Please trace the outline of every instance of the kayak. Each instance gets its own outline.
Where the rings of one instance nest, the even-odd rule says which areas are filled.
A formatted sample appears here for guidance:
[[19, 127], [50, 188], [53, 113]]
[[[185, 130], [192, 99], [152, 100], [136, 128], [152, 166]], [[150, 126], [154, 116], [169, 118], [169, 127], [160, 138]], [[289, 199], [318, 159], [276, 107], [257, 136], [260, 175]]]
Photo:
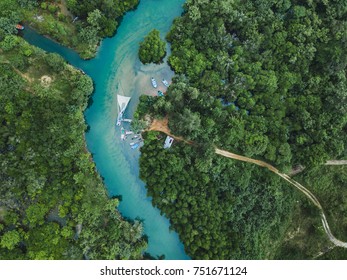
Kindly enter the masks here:
[[122, 126], [121, 131], [121, 140], [125, 141], [124, 140], [126, 139], [126, 135], [125, 130]]
[[156, 80], [152, 77], [151, 78], [151, 82], [153, 87], [156, 88], [157, 88], [157, 84]]
[[132, 149], [136, 149], [141, 145], [138, 143], [136, 143], [132, 145], [131, 148]]
[[169, 87], [169, 82], [168, 84], [167, 80], [163, 79], [162, 82], [166, 87]]

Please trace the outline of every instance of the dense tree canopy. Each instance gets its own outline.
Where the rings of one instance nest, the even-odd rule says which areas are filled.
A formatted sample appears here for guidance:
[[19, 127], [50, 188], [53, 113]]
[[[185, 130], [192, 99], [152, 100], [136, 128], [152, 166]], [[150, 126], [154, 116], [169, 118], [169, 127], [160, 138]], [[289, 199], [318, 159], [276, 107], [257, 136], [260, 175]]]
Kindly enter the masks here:
[[[189, 87], [181, 94], [186, 106], [176, 106], [177, 100], [168, 99], [174, 109], [172, 115], [183, 115], [187, 107], [192, 111], [203, 115], [207, 108], [214, 108], [213, 113], [206, 116], [216, 123], [214, 142], [222, 146], [251, 155], [258, 155], [284, 168], [293, 164], [315, 165], [323, 163], [326, 159], [340, 157], [345, 152], [346, 135], [341, 132], [346, 126], [346, 78], [345, 70], [347, 61], [346, 40], [344, 40], [346, 7], [345, 1], [310, 1], [306, 2], [294, 1], [245, 1], [241, 4], [237, 1], [186, 1], [186, 15], [177, 19], [168, 37], [172, 44], [172, 55], [169, 60], [176, 73], [184, 73], [188, 81], [187, 85], [198, 90], [200, 94], [195, 100], [189, 94]], [[178, 134], [187, 135], [182, 131], [177, 130]], [[177, 95], [175, 86], [172, 95]], [[200, 134], [207, 134], [204, 129]]]
[[287, 190], [276, 177], [268, 172], [262, 172], [258, 168], [235, 162], [213, 155], [213, 149], [202, 146], [194, 147], [184, 144], [174, 144], [170, 150], [163, 150], [163, 142], [154, 137], [146, 137], [145, 145], [141, 150], [141, 178], [147, 183], [148, 195], [153, 197], [152, 203], [160, 209], [162, 213], [169, 217], [173, 228], [177, 231], [185, 246], [186, 252], [195, 259], [260, 259], [273, 258], [280, 238], [284, 235], [285, 226], [288, 220], [287, 214], [292, 210], [290, 204], [285, 202], [292, 200], [292, 192]]
[[0, 37], [4, 34], [16, 32], [15, 26], [20, 21], [24, 21], [29, 24], [41, 33], [49, 36], [61, 43], [77, 50], [83, 58], [92, 58], [95, 54], [97, 45], [103, 37], [112, 36], [115, 32], [118, 26], [118, 22], [125, 12], [135, 8], [138, 4], [140, 0], [130, 0], [126, 1], [116, 0], [100, 0], [96, 1], [86, 0], [51, 1], [47, 0], [2, 0], [0, 3]]
[[[347, 2], [342, 0], [331, 1], [219, 0], [187, 0], [182, 18], [177, 18], [167, 37], [171, 44], [172, 54], [169, 58], [170, 65], [177, 74], [165, 97], [141, 101], [141, 112], [145, 106], [154, 117], [168, 116], [171, 132], [200, 144], [196, 147], [188, 147], [177, 143], [168, 151], [162, 149], [162, 143], [150, 136], [141, 152], [141, 176], [147, 185], [149, 195], [153, 196], [153, 204], [171, 219], [173, 229], [177, 230], [186, 247], [187, 252], [194, 258], [277, 258], [294, 256], [277, 249], [287, 237], [285, 232], [289, 224], [298, 213], [308, 210], [313, 216], [318, 214], [307, 205], [298, 208], [296, 202], [305, 198], [293, 192], [290, 187], [265, 171], [247, 164], [234, 163], [215, 157], [209, 147], [215, 146], [241, 154], [267, 161], [284, 171], [288, 171], [294, 166], [300, 164], [306, 166], [307, 170], [322, 164], [328, 159], [336, 159], [346, 156], [347, 130], [346, 74], [347, 54], [346, 26]], [[328, 241], [324, 238], [317, 245], [316, 249]], [[314, 257], [311, 249], [304, 257]]]
[[[308, 258], [335, 259], [347, 259], [347, 250], [344, 248], [340, 248], [327, 241], [327, 238], [323, 231], [320, 218], [315, 208], [306, 201], [300, 203], [296, 203], [297, 210], [294, 215], [285, 240], [282, 245], [278, 250], [276, 257], [283, 259], [304, 259]], [[295, 179], [301, 181], [313, 191], [320, 200], [330, 224], [330, 227], [335, 236], [341, 240], [346, 241], [347, 231], [347, 221], [345, 218], [347, 214], [347, 189], [344, 187], [347, 180], [347, 166], [323, 166], [325, 165], [305, 170], [297, 175]]]
[[88, 99], [93, 90], [93, 84], [90, 78], [66, 63], [58, 54], [47, 54], [41, 50], [30, 45], [16, 35], [6, 35], [0, 42], [0, 183], [0, 259], [137, 259], [142, 257], [142, 252], [147, 244], [142, 234], [142, 224], [137, 221], [133, 223], [124, 220], [117, 211], [118, 199], [108, 199], [105, 188], [96, 170], [90, 154], [86, 151], [84, 137], [86, 126], [82, 112], [86, 108]]
[[149, 63], [160, 63], [165, 56], [166, 54], [166, 44], [165, 42], [161, 40], [159, 31], [155, 29], [154, 29], [145, 37], [144, 41], [140, 43], [139, 53], [139, 57], [142, 63], [146, 64]]
[[67, 0], [67, 6], [72, 13], [82, 19], [86, 19], [89, 24], [98, 30], [100, 36], [104, 37], [113, 35], [117, 26], [118, 26], [117, 19], [123, 15], [127, 11], [132, 9], [138, 5], [139, 0], [128, 0], [124, 1], [120, 0]]

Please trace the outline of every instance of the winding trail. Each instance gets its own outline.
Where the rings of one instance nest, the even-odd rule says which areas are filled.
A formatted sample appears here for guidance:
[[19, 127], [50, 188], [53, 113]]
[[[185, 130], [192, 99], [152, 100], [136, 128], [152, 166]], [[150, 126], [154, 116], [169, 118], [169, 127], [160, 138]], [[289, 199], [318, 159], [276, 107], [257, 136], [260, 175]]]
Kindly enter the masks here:
[[347, 165], [347, 160], [329, 160], [324, 164], [327, 165]]
[[[323, 165], [330, 166], [334, 166], [347, 165], [347, 160], [329, 160]], [[305, 166], [299, 165], [292, 169], [288, 174], [292, 176], [300, 173], [305, 170]]]
[[[222, 156], [233, 159], [254, 164], [266, 168], [280, 177], [295, 187], [303, 193], [320, 211], [321, 220], [323, 225], [324, 230], [328, 237], [331, 242], [336, 246], [340, 247], [347, 248], [347, 242], [344, 242], [338, 239], [333, 235], [331, 231], [322, 206], [319, 201], [312, 192], [296, 181], [286, 174], [282, 173], [275, 167], [263, 161], [247, 157], [216, 148], [215, 149], [215, 153]], [[154, 119], [148, 131], [159, 131], [164, 133], [172, 137], [176, 140], [185, 142], [189, 144], [193, 144], [194, 142], [183, 139], [172, 134], [168, 126], [168, 119], [167, 117], [161, 120]]]

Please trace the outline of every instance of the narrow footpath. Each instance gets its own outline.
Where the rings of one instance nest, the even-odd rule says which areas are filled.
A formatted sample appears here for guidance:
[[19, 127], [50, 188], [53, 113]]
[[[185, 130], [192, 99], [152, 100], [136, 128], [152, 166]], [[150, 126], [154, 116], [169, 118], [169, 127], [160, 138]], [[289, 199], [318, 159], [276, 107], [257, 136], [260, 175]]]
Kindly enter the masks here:
[[[309, 190], [286, 174], [282, 173], [275, 167], [263, 161], [258, 160], [247, 157], [216, 148], [215, 149], [215, 153], [228, 158], [250, 163], [269, 169], [269, 170], [282, 178], [299, 190], [320, 210], [320, 215], [324, 230], [328, 237], [331, 242], [336, 246], [340, 247], [347, 248], [347, 242], [344, 242], [338, 239], [333, 235], [331, 231], [323, 209], [320, 203], [313, 193]], [[193, 141], [188, 141], [180, 137], [178, 137], [172, 134], [168, 126], [168, 119], [166, 118], [162, 120], [154, 120], [150, 126], [149, 131], [159, 131], [164, 133], [172, 137], [176, 140], [185, 142], [189, 144], [193, 144]]]

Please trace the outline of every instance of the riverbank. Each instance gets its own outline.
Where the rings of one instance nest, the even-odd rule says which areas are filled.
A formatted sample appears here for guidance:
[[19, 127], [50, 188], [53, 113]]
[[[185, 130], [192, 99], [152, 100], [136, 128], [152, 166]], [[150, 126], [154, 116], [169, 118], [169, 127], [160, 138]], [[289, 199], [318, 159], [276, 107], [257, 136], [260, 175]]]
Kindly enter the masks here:
[[[170, 230], [170, 223], [167, 218], [163, 217], [158, 209], [152, 206], [152, 200], [148, 195], [144, 184], [139, 178], [139, 152], [132, 149], [120, 140], [120, 130], [115, 127], [115, 122], [118, 112], [116, 94], [132, 97], [124, 117], [131, 118], [137, 106], [139, 96], [143, 94], [157, 95], [157, 91], [151, 86], [150, 77], [155, 77], [159, 82], [163, 77], [170, 81], [173, 73], [166, 64], [154, 65], [156, 64], [142, 65], [138, 58], [139, 43], [149, 31], [156, 27], [164, 37], [169, 30], [174, 18], [182, 13], [181, 4], [185, 1], [163, 1], [147, 0], [141, 2], [136, 11], [128, 13], [124, 18], [116, 36], [111, 39], [104, 40], [100, 48], [99, 54], [93, 62], [95, 66], [102, 70], [91, 75], [96, 82], [96, 91], [93, 97], [93, 105], [86, 112], [86, 119], [91, 128], [87, 135], [88, 148], [93, 154], [98, 170], [103, 177], [111, 195], [122, 195], [122, 201], [119, 208], [123, 216], [134, 218], [138, 217], [144, 221], [144, 231], [148, 236], [148, 251], [151, 255], [155, 256], [164, 254], [166, 259], [187, 259], [188, 257], [184, 252], [183, 245], [174, 231]], [[104, 85], [103, 89], [97, 85]]]
[[[325, 215], [324, 210], [321, 204], [315, 195], [308, 189], [298, 182], [296, 181], [286, 174], [282, 173], [276, 168], [268, 163], [263, 161], [236, 154], [231, 152], [215, 148], [215, 153], [221, 156], [236, 160], [254, 164], [267, 169], [274, 173], [290, 184], [296, 188], [308, 198], [312, 202], [314, 206], [318, 208], [324, 230], [326, 234], [328, 239], [333, 243], [335, 247], [347, 248], [347, 242], [342, 241], [336, 238], [332, 233]], [[173, 135], [170, 130], [168, 124], [168, 119], [167, 117], [161, 120], [154, 119], [150, 126], [148, 130], [153, 131], [161, 132], [173, 138], [178, 141], [182, 141], [188, 144], [193, 145], [199, 145], [199, 143], [195, 143], [191, 141], [186, 140], [181, 137]]]
[[105, 8], [96, 3], [89, 5], [87, 9], [76, 2], [70, 2], [68, 5], [66, 1], [61, 1], [59, 4], [50, 2], [41, 2], [40, 5], [30, 5], [18, 6], [17, 2], [13, 0], [13, 9], [26, 24], [34, 29], [39, 33], [52, 39], [63, 45], [73, 49], [84, 59], [90, 59], [96, 56], [97, 49], [100, 44], [102, 39], [114, 36], [124, 14], [129, 11], [135, 10], [139, 2], [138, 0], [130, 0], [127, 4], [117, 3], [113, 7], [109, 7], [104, 11]]
[[88, 149], [92, 154], [98, 171], [103, 178], [108, 190], [109, 196], [121, 196], [122, 200], [119, 206], [119, 210], [123, 216], [133, 220], [137, 218], [143, 221], [144, 232], [148, 237], [148, 247], [147, 252], [154, 256], [165, 255], [165, 259], [188, 259], [183, 246], [175, 232], [170, 229], [170, 223], [168, 219], [161, 215], [160, 211], [152, 206], [152, 199], [147, 196], [147, 192], [143, 182], [139, 178], [139, 169], [138, 164], [139, 152], [133, 150], [127, 145], [120, 141], [120, 130], [116, 129], [115, 122], [118, 113], [116, 97], [117, 93], [132, 97], [124, 117], [131, 118], [138, 103], [138, 99], [141, 94], [157, 94], [150, 82], [150, 77], [154, 76], [159, 81], [164, 78], [170, 81], [173, 73], [166, 64], [142, 66], [138, 58], [138, 51], [139, 43], [149, 31], [155, 28], [159, 29], [163, 38], [170, 28], [173, 19], [181, 14], [183, 1], [168, 1], [145, 0], [140, 2], [136, 10], [128, 13], [124, 17], [115, 37], [104, 39], [95, 58], [88, 61], [81, 60], [76, 53], [32, 32], [25, 33], [25, 38], [32, 43], [48, 51], [59, 53], [73, 65], [84, 70], [87, 74], [91, 76], [95, 84], [95, 91], [92, 97], [92, 104], [85, 112], [86, 122], [90, 128], [86, 135]]
[[[165, 97], [142, 100], [141, 109], [148, 107], [147, 113], [153, 118], [169, 118], [169, 128], [172, 134], [199, 144], [195, 145], [185, 145], [179, 141], [174, 141], [170, 149], [163, 149], [165, 135], [150, 132], [141, 151], [140, 174], [153, 198], [153, 204], [169, 217], [173, 227], [179, 234], [189, 255], [196, 259], [237, 258], [260, 259], [314, 257], [332, 242], [339, 246], [347, 246], [331, 235], [325, 219], [331, 223], [332, 231], [341, 241], [346, 234], [346, 226], [341, 227], [345, 210], [344, 188], [339, 187], [333, 196], [329, 192], [336, 188], [330, 184], [319, 184], [320, 192], [306, 189], [284, 175], [294, 164], [301, 164], [309, 169], [323, 164], [330, 158], [344, 158], [346, 138], [344, 132], [346, 106], [344, 102], [346, 82], [344, 74], [346, 68], [345, 41], [335, 36], [334, 21], [346, 22], [342, 14], [329, 15], [317, 5], [287, 3], [286, 5], [264, 4], [256, 5], [250, 0], [240, 3], [218, 6], [213, 1], [202, 4], [195, 1], [186, 2], [185, 13], [175, 21], [167, 37], [172, 44], [172, 54], [169, 59], [170, 64], [177, 74]], [[305, 250], [293, 243], [281, 250], [288, 236], [287, 231], [298, 216], [297, 209], [314, 217], [314, 225], [305, 223], [303, 240], [311, 239], [309, 250]], [[262, 169], [242, 162], [228, 161], [219, 154], [267, 167]], [[289, 187], [272, 172], [279, 175], [300, 190], [300, 195]], [[323, 30], [329, 30], [327, 44], [321, 44]], [[331, 209], [329, 204], [323, 205], [324, 198], [328, 201], [338, 206]], [[342, 172], [337, 187], [346, 180]], [[329, 10], [339, 9], [337, 4], [328, 6]], [[307, 21], [303, 18], [320, 19], [320, 24], [316, 21]], [[301, 198], [303, 192], [313, 203]], [[316, 81], [308, 87], [306, 81]], [[214, 147], [220, 147], [217, 157]], [[324, 192], [324, 197], [312, 196]], [[319, 215], [323, 208], [327, 216]], [[310, 35], [304, 30], [315, 30]], [[292, 47], [292, 53], [288, 53], [288, 46]], [[231, 150], [239, 155], [224, 152]], [[339, 217], [335, 212], [340, 209]], [[330, 66], [339, 65], [339, 69]]]
[[[66, 63], [59, 55], [45, 52], [29, 44], [17, 36], [9, 35], [0, 43], [1, 100], [0, 115], [4, 135], [0, 148], [0, 156], [2, 185], [0, 203], [1, 215], [0, 234], [1, 238], [0, 251], [0, 259], [140, 259], [146, 247], [146, 241], [138, 222], [131, 223], [123, 219], [117, 210], [118, 200], [108, 198], [105, 188], [88, 151], [85, 150], [84, 132], [86, 128], [83, 113], [87, 106], [88, 100], [93, 91], [93, 84], [90, 78]], [[77, 241], [74, 237], [75, 227], [84, 224]]]

